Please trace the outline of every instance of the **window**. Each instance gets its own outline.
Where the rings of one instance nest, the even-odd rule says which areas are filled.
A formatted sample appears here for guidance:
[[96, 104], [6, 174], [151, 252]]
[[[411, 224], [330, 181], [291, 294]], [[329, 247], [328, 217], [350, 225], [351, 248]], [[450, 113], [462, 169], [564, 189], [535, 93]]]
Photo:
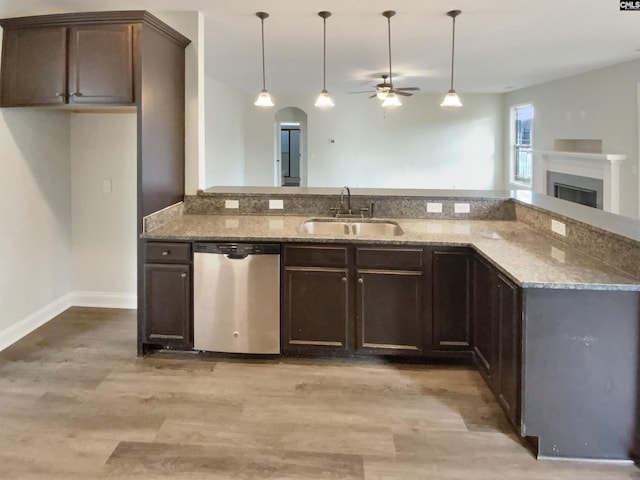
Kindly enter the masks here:
[[511, 141], [512, 145], [511, 154], [511, 182], [530, 186], [532, 179], [532, 134], [533, 106], [529, 104], [525, 105], [517, 106], [511, 109]]

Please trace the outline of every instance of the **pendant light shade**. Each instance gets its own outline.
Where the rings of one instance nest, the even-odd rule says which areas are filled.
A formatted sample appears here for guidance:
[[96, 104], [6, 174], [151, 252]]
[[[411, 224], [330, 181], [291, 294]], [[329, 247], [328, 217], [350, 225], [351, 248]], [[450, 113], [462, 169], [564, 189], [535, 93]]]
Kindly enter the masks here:
[[269, 17], [269, 14], [265, 12], [256, 12], [256, 16], [261, 19], [262, 57], [262, 73], [263, 87], [259, 94], [257, 99], [254, 104], [254, 105], [262, 107], [273, 107], [274, 104], [269, 93], [266, 89], [265, 72], [265, 65], [264, 42], [264, 20]]
[[331, 13], [327, 11], [322, 11], [317, 13], [323, 20], [323, 88], [315, 103], [316, 107], [326, 108], [334, 106], [334, 102], [326, 89], [326, 19], [331, 16]]
[[451, 66], [451, 81], [450, 88], [447, 94], [440, 105], [442, 107], [461, 107], [462, 104], [455, 90], [453, 85], [454, 79], [454, 65], [455, 43], [455, 27], [456, 17], [463, 13], [459, 10], [451, 10], [446, 14], [451, 17], [453, 21], [452, 36], [452, 43]]

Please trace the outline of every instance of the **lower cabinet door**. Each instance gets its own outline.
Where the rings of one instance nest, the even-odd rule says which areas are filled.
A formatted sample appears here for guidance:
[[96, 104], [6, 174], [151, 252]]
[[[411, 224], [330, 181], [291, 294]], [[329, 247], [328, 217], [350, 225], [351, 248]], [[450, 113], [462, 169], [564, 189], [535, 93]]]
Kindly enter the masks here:
[[351, 336], [349, 330], [350, 303], [348, 297], [349, 273], [348, 269], [337, 269], [306, 267], [284, 267], [284, 287], [282, 307], [282, 350], [286, 353], [320, 353], [325, 352], [339, 353], [348, 351]]
[[356, 276], [357, 299], [356, 314], [356, 347], [358, 351], [391, 355], [398, 354], [418, 355], [423, 351], [422, 338], [422, 312], [423, 278], [421, 272], [403, 271], [376, 271], [358, 270]]
[[437, 249], [433, 253], [433, 350], [456, 350], [471, 351], [472, 335], [470, 300], [470, 278], [472, 254], [468, 250], [456, 248], [458, 249]]
[[175, 264], [145, 264], [144, 269], [145, 294], [144, 307], [144, 335], [146, 343], [160, 345], [166, 348], [187, 349], [192, 349], [191, 320], [191, 273], [189, 265]]
[[498, 341], [496, 337], [498, 332], [494, 303], [494, 287], [496, 283], [496, 275], [493, 268], [479, 257], [475, 257], [473, 261], [473, 275], [472, 279], [473, 301], [473, 344], [474, 358], [477, 366], [489, 384], [493, 389], [492, 380], [494, 373], [496, 359], [498, 355], [496, 348]]
[[519, 420], [520, 390], [520, 350], [521, 346], [519, 290], [516, 286], [502, 276], [498, 274], [497, 289], [498, 342], [498, 360], [499, 364], [496, 389], [498, 394], [498, 399], [506, 415], [513, 424], [517, 425]]

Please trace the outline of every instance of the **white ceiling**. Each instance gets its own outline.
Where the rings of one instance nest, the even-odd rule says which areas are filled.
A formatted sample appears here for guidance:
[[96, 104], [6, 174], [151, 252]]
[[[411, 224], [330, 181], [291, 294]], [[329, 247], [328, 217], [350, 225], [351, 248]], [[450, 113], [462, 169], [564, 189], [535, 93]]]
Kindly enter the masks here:
[[618, 0], [249, 0], [0, 0], [0, 17], [80, 11], [142, 9], [157, 12], [173, 10], [201, 11], [204, 15], [206, 74], [242, 92], [257, 93], [261, 87], [260, 23], [255, 11], [266, 11], [271, 15], [265, 22], [267, 89], [274, 94], [317, 94], [322, 87], [322, 20], [316, 12], [327, 9], [333, 13], [327, 21], [327, 88], [332, 95], [367, 89], [380, 81], [379, 75], [388, 71], [387, 48], [387, 20], [380, 14], [385, 10], [395, 10], [398, 14], [391, 19], [394, 83], [397, 87], [416, 86], [427, 92], [447, 92], [449, 85], [452, 21], [445, 13], [453, 8], [463, 10], [456, 22], [456, 49], [455, 88], [460, 93], [495, 93], [508, 91], [640, 57], [640, 12], [620, 12]]

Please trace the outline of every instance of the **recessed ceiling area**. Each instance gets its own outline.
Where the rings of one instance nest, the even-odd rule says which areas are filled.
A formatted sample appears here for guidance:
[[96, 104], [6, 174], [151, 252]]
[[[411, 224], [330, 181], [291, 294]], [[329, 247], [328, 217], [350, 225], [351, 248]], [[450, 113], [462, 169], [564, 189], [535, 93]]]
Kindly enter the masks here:
[[429, 2], [422, 0], [307, 0], [95, 0], [0, 0], [0, 17], [98, 10], [201, 11], [204, 17], [205, 61], [207, 75], [243, 93], [254, 94], [261, 89], [260, 21], [254, 12], [265, 11], [271, 15], [265, 22], [266, 86], [273, 94], [314, 95], [322, 89], [322, 19], [317, 16], [320, 10], [332, 11], [327, 23], [327, 90], [333, 95], [372, 88], [388, 70], [387, 45], [387, 23], [381, 12], [392, 9], [398, 13], [393, 17], [392, 45], [394, 86], [418, 86], [422, 92], [446, 93], [449, 86], [451, 43], [451, 20], [445, 13], [453, 9], [463, 10], [456, 22], [455, 88], [460, 93], [501, 93], [640, 57], [640, 12], [620, 11], [617, 1], [541, 0], [469, 0]]

